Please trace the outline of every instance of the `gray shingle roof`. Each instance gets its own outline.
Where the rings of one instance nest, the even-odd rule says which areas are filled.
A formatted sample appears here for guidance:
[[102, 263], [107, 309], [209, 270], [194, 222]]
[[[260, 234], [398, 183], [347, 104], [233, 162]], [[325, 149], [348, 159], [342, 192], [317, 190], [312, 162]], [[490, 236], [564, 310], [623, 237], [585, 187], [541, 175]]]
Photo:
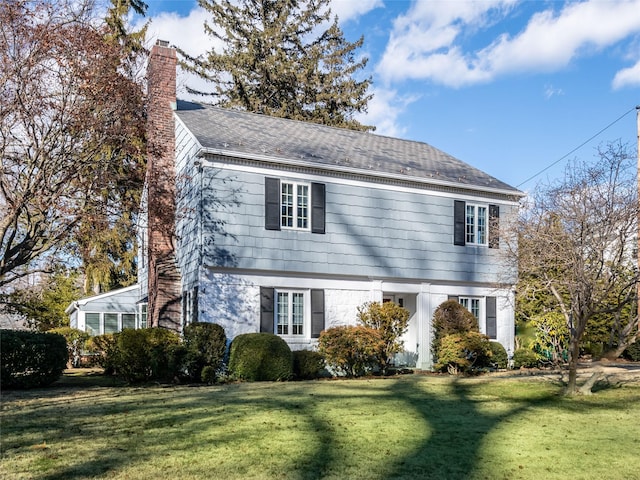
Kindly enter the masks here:
[[520, 194], [518, 190], [480, 170], [426, 143], [383, 136], [345, 129], [198, 104], [178, 101], [177, 115], [197, 139], [203, 148], [209, 150], [220, 150], [245, 155], [250, 159], [252, 155], [277, 157], [283, 160], [302, 161], [333, 168], [339, 167], [400, 176], [457, 184], [461, 186], [498, 190]]

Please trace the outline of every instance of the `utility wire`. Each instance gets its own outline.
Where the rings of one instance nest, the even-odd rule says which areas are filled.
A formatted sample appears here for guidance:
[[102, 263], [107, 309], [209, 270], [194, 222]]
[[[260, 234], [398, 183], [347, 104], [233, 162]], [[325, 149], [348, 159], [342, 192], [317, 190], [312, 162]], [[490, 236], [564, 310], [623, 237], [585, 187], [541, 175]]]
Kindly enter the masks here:
[[579, 145], [563, 156], [546, 167], [525, 180], [515, 187], [519, 188], [530, 181], [543, 173], [563, 160], [573, 153], [575, 152], [605, 131], [618, 122], [638, 107], [634, 107], [627, 111], [615, 120], [606, 126]]

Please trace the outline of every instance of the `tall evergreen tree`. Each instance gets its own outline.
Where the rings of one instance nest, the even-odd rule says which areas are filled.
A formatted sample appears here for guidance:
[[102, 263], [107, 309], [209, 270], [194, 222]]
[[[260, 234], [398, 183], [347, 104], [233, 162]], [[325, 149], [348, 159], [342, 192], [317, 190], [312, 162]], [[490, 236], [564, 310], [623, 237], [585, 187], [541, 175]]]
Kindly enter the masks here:
[[211, 14], [211, 21], [204, 24], [206, 34], [225, 43], [222, 52], [211, 50], [201, 57], [193, 57], [180, 50], [183, 68], [213, 83], [213, 92], [191, 91], [200, 94], [213, 96], [216, 105], [276, 116], [359, 130], [372, 130], [376, 127], [362, 125], [353, 118], [354, 114], [366, 112], [368, 102], [373, 96], [367, 92], [372, 79], [357, 80], [356, 75], [368, 63], [366, 58], [356, 59], [355, 51], [363, 45], [363, 37], [354, 43], [346, 41], [335, 16], [332, 22], [329, 0], [217, 0], [199, 0], [199, 4]]

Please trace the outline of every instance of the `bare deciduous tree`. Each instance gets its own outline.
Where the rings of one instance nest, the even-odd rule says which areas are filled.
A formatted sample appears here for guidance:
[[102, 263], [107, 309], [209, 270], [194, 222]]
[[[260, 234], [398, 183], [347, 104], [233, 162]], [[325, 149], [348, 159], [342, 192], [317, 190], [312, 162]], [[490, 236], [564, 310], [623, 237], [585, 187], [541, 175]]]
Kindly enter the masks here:
[[[142, 88], [124, 65], [130, 51], [110, 31], [104, 21], [96, 21], [92, 2], [53, 2], [42, 0], [0, 2], [0, 145], [1, 171], [0, 182], [0, 288], [32, 273], [49, 270], [52, 263], [69, 257], [69, 247], [76, 241], [81, 245], [79, 226], [103, 223], [107, 229], [112, 227], [104, 218], [121, 218], [123, 201], [129, 206], [137, 204], [144, 173], [144, 116]], [[88, 240], [97, 238], [95, 231]]]
[[[529, 295], [550, 294], [564, 317], [570, 332], [568, 394], [579, 393], [576, 378], [581, 339], [589, 322], [598, 315], [619, 313], [629, 304], [636, 301], [636, 287], [638, 280], [635, 255], [638, 211], [638, 203], [634, 156], [624, 144], [610, 144], [598, 150], [598, 161], [594, 164], [576, 162], [568, 167], [561, 181], [537, 189], [518, 224], [518, 258], [521, 281], [519, 288], [530, 291], [520, 292]], [[637, 319], [629, 317], [628, 321], [631, 326]]]

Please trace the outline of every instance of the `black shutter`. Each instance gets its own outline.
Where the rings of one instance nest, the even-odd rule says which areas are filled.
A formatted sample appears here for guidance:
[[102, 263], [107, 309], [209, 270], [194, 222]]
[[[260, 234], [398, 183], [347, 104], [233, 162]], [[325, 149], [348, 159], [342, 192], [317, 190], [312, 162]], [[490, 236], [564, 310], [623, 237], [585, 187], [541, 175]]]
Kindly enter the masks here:
[[325, 317], [324, 290], [311, 290], [311, 338], [318, 338], [325, 327]]
[[493, 339], [497, 339], [497, 318], [496, 297], [486, 297], [486, 334], [489, 338]]
[[198, 295], [199, 289], [197, 285], [193, 290], [192, 301], [192, 321], [194, 322], [198, 322], [199, 320], [199, 310]]
[[274, 333], [274, 288], [260, 287], [260, 332], [267, 333]]
[[499, 248], [499, 224], [500, 210], [498, 205], [489, 205], [489, 248]]
[[311, 183], [311, 200], [312, 204], [311, 219], [311, 229], [312, 233], [325, 234], [325, 184], [317, 183]]
[[456, 200], [454, 203], [454, 245], [459, 245], [464, 246], [466, 242], [465, 243], [466, 219], [466, 209], [465, 202]]
[[280, 200], [281, 193], [280, 186], [280, 180], [276, 178], [265, 177], [265, 228], [268, 230], [280, 230], [281, 223]]

